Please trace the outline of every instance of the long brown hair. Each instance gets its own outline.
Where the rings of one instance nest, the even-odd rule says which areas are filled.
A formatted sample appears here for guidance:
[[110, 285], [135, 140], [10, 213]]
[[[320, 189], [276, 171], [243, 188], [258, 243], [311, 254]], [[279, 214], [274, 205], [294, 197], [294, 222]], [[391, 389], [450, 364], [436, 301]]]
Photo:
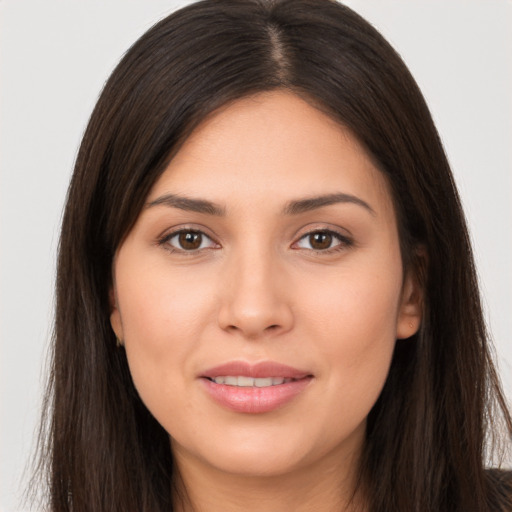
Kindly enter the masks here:
[[147, 194], [185, 138], [210, 113], [225, 103], [258, 92], [281, 88], [297, 94], [348, 127], [361, 142], [389, 181], [397, 214], [404, 265], [417, 273], [424, 286], [424, 317], [418, 335], [397, 343], [387, 382], [368, 419], [366, 441], [358, 477], [372, 512], [455, 512], [507, 510], [511, 504], [503, 474], [486, 470], [488, 438], [502, 425], [510, 437], [512, 423], [491, 358], [467, 229], [453, 178], [438, 135], [422, 95], [400, 57], [371, 25], [345, 6], [329, 0], [207, 0], [183, 8], [155, 25], [130, 48], [107, 82], [85, 131], [68, 194], [59, 249], [53, 363], [47, 397], [48, 411], [42, 457], [48, 477], [50, 511], [172, 511], [173, 459], [167, 434], [142, 403], [132, 383], [123, 349], [118, 349], [109, 321], [109, 293], [113, 255], [139, 214]]

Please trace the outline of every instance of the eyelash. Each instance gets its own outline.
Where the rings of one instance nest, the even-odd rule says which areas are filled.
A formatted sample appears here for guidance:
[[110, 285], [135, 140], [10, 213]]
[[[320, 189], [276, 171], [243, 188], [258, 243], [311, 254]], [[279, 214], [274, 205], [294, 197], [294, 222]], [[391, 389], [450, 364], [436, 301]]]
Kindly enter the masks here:
[[[158, 240], [158, 245], [163, 247], [171, 253], [177, 253], [185, 255], [193, 255], [201, 251], [212, 249], [219, 245], [209, 236], [199, 229], [185, 228], [167, 234]], [[328, 229], [314, 229], [302, 235], [292, 246], [295, 250], [304, 250], [311, 251], [317, 254], [329, 254], [344, 250], [354, 245], [354, 243], [352, 239], [335, 231]], [[174, 247], [169, 243], [172, 239], [186, 234], [201, 235], [201, 246], [206, 238], [210, 241], [211, 247], [200, 247], [188, 250], [183, 248]], [[307, 238], [319, 234], [323, 234], [332, 237], [332, 241], [338, 241], [336, 245], [325, 249], [321, 249], [298, 247], [293, 247]]]
[[[317, 249], [313, 248], [309, 249], [304, 249], [312, 251], [317, 254], [329, 254], [341, 251], [351, 247], [355, 244], [352, 239], [333, 230], [327, 229], [314, 229], [302, 235], [296, 243], [295, 241], [293, 245], [297, 244], [301, 241], [309, 238], [314, 235], [320, 234], [327, 235], [332, 237], [332, 241], [337, 240], [337, 244], [331, 247], [324, 249]], [[300, 248], [296, 249], [300, 251]]]
[[[216, 248], [212, 246], [219, 245], [213, 241], [211, 237], [206, 234], [202, 231], [197, 229], [188, 228], [184, 228], [172, 232], [164, 236], [158, 240], [158, 245], [163, 247], [167, 250], [172, 253], [177, 253], [185, 255], [192, 255], [196, 254], [200, 251]], [[212, 247], [199, 247], [195, 249], [188, 250], [183, 248], [174, 247], [169, 243], [172, 239], [185, 234], [190, 234], [197, 235], [201, 236], [201, 246], [203, 243], [204, 239], [210, 240]]]

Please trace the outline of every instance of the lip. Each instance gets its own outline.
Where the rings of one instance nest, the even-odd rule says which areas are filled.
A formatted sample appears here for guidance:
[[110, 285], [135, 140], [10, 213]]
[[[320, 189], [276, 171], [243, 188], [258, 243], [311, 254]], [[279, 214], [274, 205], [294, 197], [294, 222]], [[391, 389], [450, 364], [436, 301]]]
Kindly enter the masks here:
[[243, 361], [232, 361], [212, 368], [205, 371], [199, 376], [213, 379], [218, 376], [231, 375], [241, 375], [254, 378], [276, 377], [280, 377], [296, 379], [300, 379], [312, 374], [309, 372], [294, 368], [290, 366], [271, 361], [264, 361], [253, 364]]
[[[223, 407], [236, 412], [254, 414], [270, 412], [280, 408], [290, 402], [307, 388], [314, 377], [308, 372], [278, 363], [269, 361], [252, 364], [242, 361], [233, 361], [208, 369], [200, 375], [200, 379], [208, 396]], [[265, 387], [240, 387], [215, 383], [211, 379], [220, 376], [244, 376], [256, 378], [275, 377], [282, 377], [295, 380], [281, 384]]]

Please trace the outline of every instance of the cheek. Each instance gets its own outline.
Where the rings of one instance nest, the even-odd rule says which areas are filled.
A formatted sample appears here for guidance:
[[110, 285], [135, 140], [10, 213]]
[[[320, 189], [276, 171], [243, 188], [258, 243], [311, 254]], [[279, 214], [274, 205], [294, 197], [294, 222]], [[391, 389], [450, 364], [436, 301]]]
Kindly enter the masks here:
[[[308, 318], [309, 323], [321, 332], [325, 332], [325, 339], [337, 338], [341, 342], [355, 345], [361, 349], [379, 339], [390, 337], [394, 338], [396, 333], [396, 323], [401, 293], [401, 269], [396, 264], [387, 267], [385, 273], [370, 265], [360, 269], [353, 266], [327, 276], [312, 275], [306, 286], [303, 281], [295, 290], [294, 294], [298, 299], [301, 309], [298, 320], [300, 323], [302, 317]], [[336, 344], [330, 347], [335, 349]]]
[[157, 265], [138, 265], [136, 274], [129, 265], [118, 265], [121, 270], [116, 276], [119, 305], [123, 327], [125, 348], [132, 378], [141, 397], [151, 411], [171, 410], [172, 403], [168, 403], [163, 406], [161, 401], [168, 398], [183, 387], [183, 380], [179, 377], [192, 371], [187, 366], [192, 354], [199, 350], [199, 342], [213, 315], [208, 297], [210, 293], [206, 290], [206, 283], [198, 277], [192, 281], [181, 272], [170, 272], [168, 267]]
[[369, 266], [360, 271], [355, 267], [340, 273], [322, 286], [320, 281], [311, 282], [309, 298], [304, 299], [304, 315], [309, 319], [310, 337], [315, 340], [315, 347], [327, 365], [325, 369], [331, 388], [340, 390], [338, 394], [333, 392], [334, 399], [340, 404], [339, 397], [343, 397], [345, 411], [352, 410], [356, 417], [359, 413], [365, 416], [376, 400], [386, 379], [396, 340], [396, 326], [401, 290], [401, 266], [390, 264], [385, 273], [380, 273], [377, 267]]
[[[157, 345], [161, 343], [168, 346], [172, 332], [180, 332], [180, 338], [186, 339], [198, 329], [211, 315], [209, 311], [211, 305], [208, 299], [212, 294], [212, 285], [211, 280], [204, 279], [198, 272], [192, 273], [159, 262], [152, 265], [145, 261], [138, 262], [127, 253], [125, 260], [118, 266], [121, 270], [116, 276], [118, 298], [127, 343], [139, 344], [140, 343]], [[133, 265], [125, 264], [131, 260], [135, 260]]]

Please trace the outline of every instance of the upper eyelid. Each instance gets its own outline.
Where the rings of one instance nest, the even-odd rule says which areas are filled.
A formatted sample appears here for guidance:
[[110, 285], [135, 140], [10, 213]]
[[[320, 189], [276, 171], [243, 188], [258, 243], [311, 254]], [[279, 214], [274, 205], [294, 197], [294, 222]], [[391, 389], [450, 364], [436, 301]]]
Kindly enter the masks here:
[[344, 241], [351, 240], [351, 236], [345, 235], [335, 230], [331, 229], [324, 229], [318, 228], [320, 229], [313, 229], [302, 234], [298, 237], [294, 243], [296, 243], [306, 237], [316, 233], [328, 233], [339, 239], [340, 241]]
[[297, 241], [308, 235], [319, 232], [327, 232], [337, 236], [343, 239], [348, 239], [353, 240], [353, 235], [346, 229], [341, 228], [336, 226], [317, 225], [313, 227], [310, 226], [296, 231], [294, 236], [294, 240]]
[[325, 233], [323, 232], [329, 233], [340, 236], [340, 237], [344, 237], [348, 238], [348, 235], [344, 235], [338, 231], [334, 229], [330, 228], [314, 228], [312, 229], [307, 231], [303, 233], [298, 237], [300, 238], [315, 233]]
[[171, 238], [176, 235], [183, 232], [193, 232], [200, 233], [215, 242], [218, 243], [216, 236], [212, 234], [210, 230], [204, 226], [199, 226], [189, 225], [185, 224], [185, 225], [176, 226], [165, 230], [157, 237], [158, 240], [162, 240]]

